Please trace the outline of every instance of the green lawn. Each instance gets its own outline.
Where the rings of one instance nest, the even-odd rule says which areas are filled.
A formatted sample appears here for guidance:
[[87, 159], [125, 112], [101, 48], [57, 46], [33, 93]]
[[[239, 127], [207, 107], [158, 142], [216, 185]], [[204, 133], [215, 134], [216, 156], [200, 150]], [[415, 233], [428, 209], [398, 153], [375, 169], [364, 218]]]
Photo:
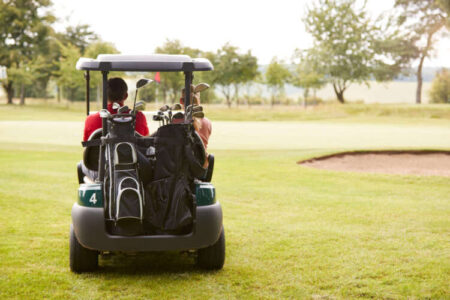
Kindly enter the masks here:
[[[102, 259], [100, 271], [91, 274], [75, 275], [68, 270], [68, 238], [71, 207], [77, 196], [75, 164], [81, 157], [81, 148], [75, 145], [73, 133], [67, 140], [52, 140], [48, 131], [43, 137], [49, 144], [34, 140], [26, 144], [22, 137], [2, 139], [11, 124], [0, 122], [0, 245], [0, 298], [58, 298], [75, 299], [134, 298], [299, 298], [315, 299], [342, 298], [419, 298], [450, 299], [450, 179], [445, 177], [396, 176], [333, 172], [306, 168], [296, 164], [297, 160], [344, 149], [355, 149], [371, 147], [449, 148], [449, 119], [431, 120], [422, 116], [414, 123], [401, 121], [404, 117], [398, 115], [378, 117], [371, 111], [369, 121], [361, 117], [349, 119], [348, 123], [326, 127], [329, 132], [302, 135], [305, 144], [293, 142], [289, 150], [290, 130], [280, 130], [279, 135], [286, 135], [285, 144], [257, 143], [261, 137], [253, 132], [257, 124], [241, 123], [239, 127], [246, 139], [253, 139], [256, 149], [243, 145], [227, 131], [218, 124], [215, 138], [219, 140], [222, 133], [227, 139], [227, 143], [214, 142], [211, 150], [216, 156], [214, 181], [219, 200], [223, 206], [227, 245], [227, 255], [224, 269], [218, 272], [204, 272], [194, 267], [194, 259], [186, 254], [172, 253], [154, 253], [136, 256], [118, 255]], [[45, 129], [58, 133], [79, 128], [73, 122], [55, 122]], [[322, 120], [300, 123], [286, 123], [287, 126], [324, 129]], [[52, 109], [43, 109], [36, 114], [48, 116], [53, 117]], [[41, 120], [29, 107], [29, 119]], [[330, 137], [342, 135], [345, 130], [345, 137], [335, 142]], [[360, 140], [366, 130], [371, 139]], [[0, 116], [8, 115], [0, 106]], [[449, 111], [445, 108], [438, 114], [445, 115]], [[71, 111], [62, 111], [62, 115], [72, 115]], [[73, 116], [79, 118], [79, 112], [74, 111]], [[30, 134], [36, 134], [31, 125]]]
[[[395, 118], [401, 121], [431, 120], [435, 119], [442, 120], [450, 120], [450, 105], [440, 104], [429, 105], [425, 104], [420, 105], [374, 104], [369, 105], [354, 103], [350, 103], [343, 105], [333, 102], [328, 102], [321, 105], [308, 107], [306, 110], [302, 107], [294, 105], [289, 106], [277, 105], [273, 108], [269, 106], [254, 106], [250, 107], [244, 106], [228, 108], [221, 105], [212, 105], [204, 104], [206, 114], [210, 119], [218, 121], [290, 121], [325, 120], [359, 121], [369, 119], [373, 121], [381, 120], [385, 117]], [[30, 99], [26, 106], [0, 104], [0, 120], [54, 120], [77, 121], [83, 120], [86, 108], [84, 102], [67, 102], [60, 104], [56, 102]], [[155, 110], [162, 104], [156, 105], [150, 102], [145, 109], [150, 110]], [[93, 102], [90, 110], [98, 110], [97, 104]], [[129, 99], [125, 104], [132, 105]]]

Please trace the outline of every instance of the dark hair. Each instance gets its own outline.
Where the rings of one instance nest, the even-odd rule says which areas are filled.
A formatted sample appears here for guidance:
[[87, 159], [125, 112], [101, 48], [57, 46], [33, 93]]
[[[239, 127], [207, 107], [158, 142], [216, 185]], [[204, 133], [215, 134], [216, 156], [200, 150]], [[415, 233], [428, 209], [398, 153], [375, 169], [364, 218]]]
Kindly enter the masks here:
[[115, 78], [110, 78], [108, 81], [107, 92], [108, 100], [114, 102], [118, 102], [124, 100], [125, 97], [127, 93], [128, 89], [126, 82], [121, 78], [119, 77], [113, 77]]

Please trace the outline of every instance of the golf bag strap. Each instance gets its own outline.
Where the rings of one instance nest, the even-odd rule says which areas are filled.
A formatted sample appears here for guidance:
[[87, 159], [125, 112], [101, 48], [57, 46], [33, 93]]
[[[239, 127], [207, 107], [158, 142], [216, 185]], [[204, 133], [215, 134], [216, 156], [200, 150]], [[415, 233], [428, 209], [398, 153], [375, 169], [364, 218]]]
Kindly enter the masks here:
[[108, 138], [96, 139], [88, 141], [82, 141], [81, 143], [83, 147], [98, 146], [106, 144], [116, 143], [123, 142], [129, 142], [134, 143], [140, 146], [148, 146], [149, 143], [152, 143], [139, 138], [133, 137], [129, 137], [125, 138], [121, 137], [119, 138]]
[[103, 138], [103, 137], [101, 138], [103, 146], [105, 144], [114, 144], [124, 142], [128, 142], [136, 144], [137, 142], [137, 138], [135, 137], [121, 137], [107, 138]]
[[95, 140], [83, 141], [81, 143], [83, 147], [97, 146], [100, 146], [102, 143], [103, 142], [99, 139], [93, 139]]
[[186, 145], [185, 146], [185, 153], [189, 166], [194, 174], [195, 177], [199, 177], [203, 176], [206, 170], [198, 161], [195, 157], [191, 146], [188, 144]]
[[154, 139], [154, 143], [157, 144], [174, 145], [178, 145], [181, 143], [175, 139], [171, 138], [159, 137], [155, 137]]

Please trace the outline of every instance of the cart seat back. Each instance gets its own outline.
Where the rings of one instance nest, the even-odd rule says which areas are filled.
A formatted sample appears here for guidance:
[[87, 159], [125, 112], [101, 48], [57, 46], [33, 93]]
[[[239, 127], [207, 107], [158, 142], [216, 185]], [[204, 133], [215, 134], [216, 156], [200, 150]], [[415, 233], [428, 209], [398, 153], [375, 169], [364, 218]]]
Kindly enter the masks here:
[[[83, 156], [83, 162], [85, 166], [89, 169], [93, 171], [98, 171], [99, 153], [99, 146], [87, 146], [84, 151]], [[103, 129], [99, 128], [92, 133], [88, 139], [88, 141], [94, 140], [96, 139], [100, 139], [102, 135], [102, 130]]]

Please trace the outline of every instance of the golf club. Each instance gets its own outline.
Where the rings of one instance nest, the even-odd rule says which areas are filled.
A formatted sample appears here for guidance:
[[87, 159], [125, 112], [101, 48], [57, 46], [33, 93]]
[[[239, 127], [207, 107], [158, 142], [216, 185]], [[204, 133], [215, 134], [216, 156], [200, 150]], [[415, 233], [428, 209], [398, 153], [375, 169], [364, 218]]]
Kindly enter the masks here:
[[164, 124], [165, 118], [164, 113], [162, 111], [158, 111], [158, 115], [161, 119], [162, 123], [162, 125], [166, 125]]
[[119, 103], [115, 102], [114, 102], [112, 106], [113, 109], [116, 110], [117, 110], [121, 107]]
[[204, 118], [204, 113], [201, 111], [197, 111], [199, 112], [193, 112], [192, 116], [198, 118]]
[[160, 127], [161, 125], [162, 117], [159, 115], [153, 115], [153, 119], [154, 121], [158, 121]]
[[135, 107], [135, 111], [141, 111], [145, 110], [145, 103], [142, 101], [140, 101], [136, 103]]
[[183, 107], [182, 106], [180, 103], [177, 103], [173, 105], [170, 109], [174, 111], [177, 110], [182, 110]]
[[136, 101], [137, 96], [138, 92], [138, 89], [145, 86], [146, 85], [154, 81], [151, 79], [141, 78], [143, 79], [138, 80], [136, 84], [136, 89], [134, 101], [133, 106], [133, 112], [135, 111]]
[[163, 112], [164, 112], [170, 109], [170, 107], [166, 104], [162, 106], [159, 110]]
[[99, 113], [101, 118], [109, 118], [111, 116], [110, 112], [106, 109], [101, 109]]
[[121, 114], [125, 113], [129, 110], [128, 106], [123, 106], [118, 109], [118, 113]]
[[206, 83], [201, 83], [197, 84], [194, 88], [194, 93], [198, 93], [203, 91], [209, 88], [210, 86]]

